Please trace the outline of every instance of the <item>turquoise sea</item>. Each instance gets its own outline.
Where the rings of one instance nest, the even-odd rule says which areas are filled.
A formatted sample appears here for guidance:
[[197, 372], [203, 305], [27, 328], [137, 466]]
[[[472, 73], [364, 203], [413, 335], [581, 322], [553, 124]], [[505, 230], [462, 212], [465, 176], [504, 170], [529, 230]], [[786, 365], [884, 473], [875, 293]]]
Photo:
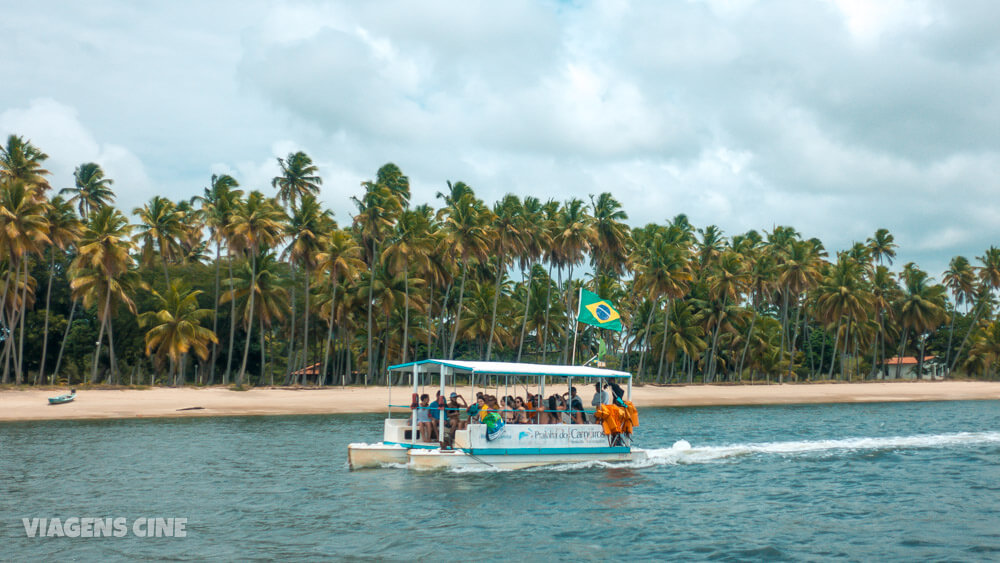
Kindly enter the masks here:
[[[379, 440], [382, 415], [218, 418], [24, 423], [0, 423], [0, 559], [12, 561], [142, 559], [167, 560], [491, 559], [563, 560], [620, 559], [820, 560], [1000, 560], [1000, 401], [642, 409], [636, 445], [654, 450], [649, 463], [620, 466], [598, 464], [507, 472], [415, 473], [398, 469], [350, 471], [345, 464], [348, 442]], [[27, 537], [21, 518], [126, 518], [187, 518], [186, 537]], [[672, 446], [683, 439], [692, 449]]]

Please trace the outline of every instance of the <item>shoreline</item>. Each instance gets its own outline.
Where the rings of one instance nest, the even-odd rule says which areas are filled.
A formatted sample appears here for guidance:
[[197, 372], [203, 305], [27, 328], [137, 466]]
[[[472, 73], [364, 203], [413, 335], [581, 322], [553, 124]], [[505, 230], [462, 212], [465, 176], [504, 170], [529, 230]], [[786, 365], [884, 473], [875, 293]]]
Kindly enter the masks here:
[[[61, 405], [49, 405], [46, 398], [64, 393], [64, 388], [0, 389], [0, 422], [52, 420], [112, 419], [236, 416], [314, 415], [386, 412], [388, 387], [308, 388], [258, 388], [238, 392], [224, 387], [184, 388], [122, 389], [79, 389], [76, 401]], [[895, 402], [974, 400], [1000, 400], [1000, 382], [966, 381], [815, 383], [756, 385], [727, 385], [637, 386], [633, 388], [633, 401], [638, 408], [666, 407]], [[393, 388], [393, 404], [409, 404], [409, 392], [398, 386]], [[593, 389], [585, 386], [579, 392], [588, 406]], [[471, 390], [459, 388], [459, 392], [468, 398]], [[401, 412], [409, 409], [392, 409]]]

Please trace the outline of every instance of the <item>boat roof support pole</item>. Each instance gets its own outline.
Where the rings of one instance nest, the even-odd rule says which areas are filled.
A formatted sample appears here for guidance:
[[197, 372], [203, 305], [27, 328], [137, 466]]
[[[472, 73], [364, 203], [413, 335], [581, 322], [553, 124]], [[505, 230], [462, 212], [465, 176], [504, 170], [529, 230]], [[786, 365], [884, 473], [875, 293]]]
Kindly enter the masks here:
[[445, 427], [445, 409], [447, 405], [446, 401], [444, 401], [445, 395], [446, 378], [449, 372], [453, 371], [451, 367], [441, 366], [440, 377], [440, 394], [438, 400], [438, 412], [439, 416], [438, 435], [439, 441], [442, 441]]
[[[410, 435], [411, 437], [410, 444], [416, 443], [417, 439], [417, 424], [416, 420], [417, 416], [417, 410], [421, 407], [418, 399], [416, 407], [411, 410], [411, 424]], [[419, 364], [415, 363], [412, 370], [411, 378], [413, 386], [413, 394], [419, 399], [419, 396], [417, 395], [419, 379]]]

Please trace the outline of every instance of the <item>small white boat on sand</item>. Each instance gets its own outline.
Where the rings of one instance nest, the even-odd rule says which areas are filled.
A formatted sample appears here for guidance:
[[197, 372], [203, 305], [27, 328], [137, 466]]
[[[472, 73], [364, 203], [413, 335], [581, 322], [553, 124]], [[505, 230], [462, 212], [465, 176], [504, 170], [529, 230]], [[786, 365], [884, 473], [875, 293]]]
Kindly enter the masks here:
[[[420, 470], [475, 466], [508, 469], [597, 461], [608, 462], [632, 462], [646, 459], [646, 451], [631, 446], [631, 427], [637, 423], [636, 413], [630, 402], [632, 376], [626, 372], [582, 366], [561, 366], [534, 364], [429, 359], [390, 367], [389, 371], [409, 373], [413, 400], [410, 405], [390, 405], [390, 413], [383, 424], [383, 441], [376, 443], [351, 443], [348, 448], [349, 465], [353, 469], [376, 467], [403, 467]], [[545, 401], [521, 415], [521, 423], [509, 421], [495, 425], [496, 413], [485, 425], [474, 411], [465, 428], [451, 428], [463, 425], [470, 413], [464, 407], [458, 412], [462, 425], [449, 424], [446, 410], [457, 411], [455, 407], [437, 409], [435, 427], [444, 430], [444, 443], [422, 436], [418, 419], [419, 410], [428, 408], [415, 403], [418, 394], [429, 382], [432, 393], [445, 398], [456, 389], [471, 389], [470, 400], [475, 400], [476, 390], [502, 397], [518, 388], [538, 399], [546, 396], [546, 390], [570, 397], [566, 409], [559, 407], [554, 412]], [[577, 400], [570, 392], [575, 383], [582, 388], [588, 383], [606, 385], [610, 402], [593, 410], [583, 410], [582, 395]], [[393, 418], [391, 407], [411, 409], [410, 416]], [[507, 414], [513, 411], [503, 408], [484, 410]]]

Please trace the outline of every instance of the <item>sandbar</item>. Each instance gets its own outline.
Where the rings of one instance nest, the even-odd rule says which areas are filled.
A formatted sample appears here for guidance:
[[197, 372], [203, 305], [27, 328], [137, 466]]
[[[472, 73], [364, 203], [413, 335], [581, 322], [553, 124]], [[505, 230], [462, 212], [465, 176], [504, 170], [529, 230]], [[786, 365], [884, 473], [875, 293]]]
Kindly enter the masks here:
[[[242, 391], [221, 387], [196, 387], [137, 389], [79, 389], [75, 402], [61, 405], [49, 405], [46, 398], [64, 393], [64, 389], [0, 389], [0, 421], [18, 421], [76, 419], [112, 419], [178, 417], [331, 414], [385, 412], [390, 395], [387, 387], [370, 387], [286, 388], [258, 388]], [[968, 381], [892, 382], [738, 385], [635, 386], [632, 397], [637, 407], [679, 407], [694, 406], [839, 403], [912, 401], [1000, 400], [1000, 382]], [[409, 405], [410, 393], [401, 387], [393, 387], [392, 404]], [[586, 405], [590, 405], [593, 389], [585, 386], [580, 391]], [[471, 390], [459, 388], [459, 392], [468, 398]], [[547, 393], [556, 391], [550, 384]]]

